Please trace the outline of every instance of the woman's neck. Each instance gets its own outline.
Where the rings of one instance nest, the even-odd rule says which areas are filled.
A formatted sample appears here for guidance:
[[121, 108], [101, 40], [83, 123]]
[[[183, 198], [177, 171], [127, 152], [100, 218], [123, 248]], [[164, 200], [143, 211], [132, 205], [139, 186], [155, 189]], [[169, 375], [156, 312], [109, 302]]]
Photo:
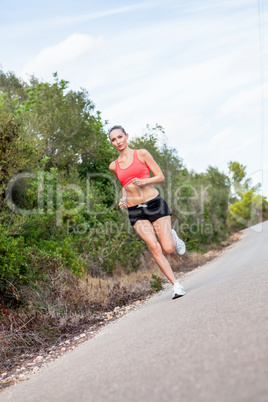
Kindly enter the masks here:
[[119, 151], [119, 157], [124, 159], [128, 157], [132, 152], [134, 150], [130, 149], [127, 145], [127, 147], [121, 151]]

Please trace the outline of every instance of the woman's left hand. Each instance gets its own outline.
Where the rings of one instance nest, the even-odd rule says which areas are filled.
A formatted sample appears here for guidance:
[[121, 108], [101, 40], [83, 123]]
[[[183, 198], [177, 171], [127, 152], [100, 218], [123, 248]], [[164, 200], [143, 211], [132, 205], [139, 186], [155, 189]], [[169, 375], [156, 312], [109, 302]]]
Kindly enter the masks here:
[[132, 184], [136, 185], [141, 187], [142, 186], [146, 185], [146, 179], [141, 179], [135, 178], [132, 180]]

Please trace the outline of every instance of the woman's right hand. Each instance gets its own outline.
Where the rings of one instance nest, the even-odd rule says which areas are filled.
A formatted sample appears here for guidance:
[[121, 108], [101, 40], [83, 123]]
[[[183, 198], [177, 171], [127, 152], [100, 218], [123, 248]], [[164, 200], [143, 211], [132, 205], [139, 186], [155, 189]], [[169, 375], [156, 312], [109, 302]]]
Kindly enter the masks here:
[[127, 207], [127, 203], [126, 198], [122, 198], [119, 203], [120, 204], [118, 204], [121, 209], [126, 209]]

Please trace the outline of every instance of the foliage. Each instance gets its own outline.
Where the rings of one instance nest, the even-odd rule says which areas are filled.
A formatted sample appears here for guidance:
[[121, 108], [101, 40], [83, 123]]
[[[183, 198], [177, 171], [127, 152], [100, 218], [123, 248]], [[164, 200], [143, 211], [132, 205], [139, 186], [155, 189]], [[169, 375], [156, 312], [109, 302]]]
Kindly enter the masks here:
[[267, 199], [259, 194], [260, 184], [253, 186], [251, 178], [247, 178], [246, 167], [236, 162], [229, 162], [229, 172], [231, 176], [233, 191], [229, 208], [229, 212], [227, 221], [230, 228], [233, 229], [243, 229], [252, 226], [265, 220], [268, 218], [268, 203]]
[[152, 274], [152, 280], [150, 282], [151, 287], [154, 292], [155, 292], [159, 291], [163, 289], [162, 282], [163, 284], [163, 279], [158, 276], [154, 274]]
[[34, 148], [26, 137], [25, 139], [23, 127], [15, 120], [14, 116], [8, 106], [6, 94], [2, 93], [0, 96], [0, 203], [3, 202], [5, 188], [8, 182], [13, 176], [15, 174], [25, 169], [30, 169], [34, 162], [36, 153]]
[[79, 163], [80, 159], [84, 160], [86, 155], [93, 153], [95, 145], [92, 136], [98, 138], [97, 134], [101, 133], [101, 125], [98, 117], [95, 117], [92, 113], [94, 106], [91, 100], [89, 100], [87, 92], [83, 90], [76, 92], [68, 90], [68, 82], [63, 80], [59, 80], [56, 73], [54, 76], [55, 81], [53, 84], [40, 82], [35, 78], [32, 78], [30, 86], [26, 89], [27, 97], [17, 110], [17, 114], [32, 139], [38, 147], [43, 157], [49, 156], [47, 167], [57, 167], [60, 169], [68, 169], [70, 165]]
[[29, 271], [28, 266], [27, 256], [27, 252], [24, 241], [23, 237], [14, 238], [7, 236], [2, 232], [0, 235], [0, 277], [8, 280], [12, 280], [17, 279], [23, 281], [27, 280]]
[[12, 111], [16, 109], [20, 103], [27, 99], [27, 95], [26, 90], [28, 86], [24, 81], [15, 76], [14, 72], [10, 72], [4, 73], [0, 68], [0, 93], [5, 94], [6, 98], [5, 102], [7, 107]]

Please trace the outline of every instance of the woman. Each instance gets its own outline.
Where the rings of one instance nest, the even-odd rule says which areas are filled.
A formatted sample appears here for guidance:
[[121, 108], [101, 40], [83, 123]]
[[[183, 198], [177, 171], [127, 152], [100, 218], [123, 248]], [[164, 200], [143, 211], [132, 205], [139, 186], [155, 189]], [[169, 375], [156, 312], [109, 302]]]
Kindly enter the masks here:
[[[162, 247], [166, 253], [172, 253], [176, 250], [181, 255], [185, 253], [185, 244], [177, 235], [174, 229], [171, 228], [171, 213], [167, 204], [153, 185], [161, 183], [165, 180], [162, 171], [149, 152], [144, 149], [137, 150], [133, 150], [128, 147], [127, 141], [129, 136], [122, 126], [113, 126], [109, 131], [109, 137], [112, 144], [119, 152], [119, 156], [115, 161], [110, 164], [109, 168], [114, 175], [118, 178], [123, 187], [123, 194], [119, 204], [120, 209], [128, 208], [129, 219], [131, 224], [135, 230], [146, 243], [156, 262], [165, 275], [173, 285], [173, 299], [183, 296], [185, 292], [183, 287], [176, 279], [169, 263], [162, 251]], [[150, 178], [150, 169], [154, 176]], [[157, 236], [161, 244], [158, 243]]]

